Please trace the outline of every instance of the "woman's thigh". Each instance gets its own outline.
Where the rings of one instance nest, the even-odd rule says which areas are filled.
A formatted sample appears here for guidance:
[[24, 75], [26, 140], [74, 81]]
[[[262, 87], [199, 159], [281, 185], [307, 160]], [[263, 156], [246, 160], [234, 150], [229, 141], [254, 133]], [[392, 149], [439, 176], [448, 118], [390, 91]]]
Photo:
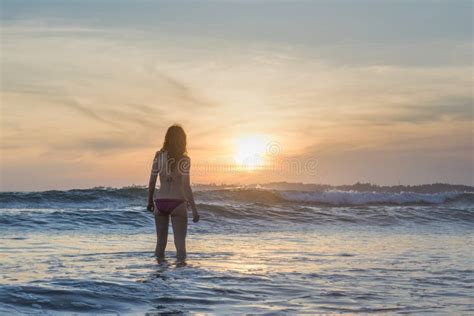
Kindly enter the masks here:
[[184, 203], [178, 207], [172, 212], [171, 217], [172, 224], [175, 237], [181, 238], [185, 238], [186, 237], [187, 229], [187, 210], [186, 203]]
[[169, 221], [169, 216], [155, 215], [155, 223], [157, 234], [163, 236], [163, 235], [167, 235], [168, 231]]
[[171, 218], [176, 217], [187, 217], [187, 204], [188, 203], [184, 202], [174, 209], [171, 214]]

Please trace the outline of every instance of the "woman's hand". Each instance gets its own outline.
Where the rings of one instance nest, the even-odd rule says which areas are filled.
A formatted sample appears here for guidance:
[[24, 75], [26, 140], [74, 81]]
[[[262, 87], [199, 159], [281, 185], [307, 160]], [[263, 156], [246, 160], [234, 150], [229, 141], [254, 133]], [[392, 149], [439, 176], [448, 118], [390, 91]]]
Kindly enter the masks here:
[[193, 222], [196, 223], [200, 220], [200, 216], [197, 211], [195, 212], [193, 212]]
[[149, 203], [147, 206], [147, 210], [150, 212], [154, 212], [154, 207], [153, 203]]

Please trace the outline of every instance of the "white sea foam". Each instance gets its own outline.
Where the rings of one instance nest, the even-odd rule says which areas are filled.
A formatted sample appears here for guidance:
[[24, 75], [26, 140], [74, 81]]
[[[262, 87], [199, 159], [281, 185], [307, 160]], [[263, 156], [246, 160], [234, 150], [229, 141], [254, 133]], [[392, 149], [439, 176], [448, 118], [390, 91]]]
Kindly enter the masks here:
[[403, 204], [412, 203], [419, 203], [440, 204], [444, 203], [449, 199], [453, 199], [461, 195], [463, 193], [455, 192], [446, 192], [430, 194], [426, 194], [409, 192], [394, 193], [376, 192], [335, 191], [313, 192], [291, 191], [280, 191], [279, 193], [282, 198], [289, 201], [315, 203], [320, 203], [336, 205], [359, 205], [383, 203]]

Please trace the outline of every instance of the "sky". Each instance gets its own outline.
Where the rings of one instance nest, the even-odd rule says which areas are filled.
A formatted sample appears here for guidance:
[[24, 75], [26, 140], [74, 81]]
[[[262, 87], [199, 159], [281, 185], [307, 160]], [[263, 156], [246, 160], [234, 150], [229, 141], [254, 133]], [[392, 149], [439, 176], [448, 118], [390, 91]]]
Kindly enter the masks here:
[[473, 102], [473, 1], [251, 1], [119, 1], [19, 1], [1, 0], [1, 83], [0, 87], [1, 115], [0, 191], [28, 191], [146, 184], [155, 151], [161, 148], [166, 128], [174, 123], [182, 124], [188, 135], [188, 152], [192, 160], [192, 183], [225, 183], [242, 184], [278, 181], [335, 184], [369, 182], [383, 185], [432, 183], [439, 182], [474, 185]]

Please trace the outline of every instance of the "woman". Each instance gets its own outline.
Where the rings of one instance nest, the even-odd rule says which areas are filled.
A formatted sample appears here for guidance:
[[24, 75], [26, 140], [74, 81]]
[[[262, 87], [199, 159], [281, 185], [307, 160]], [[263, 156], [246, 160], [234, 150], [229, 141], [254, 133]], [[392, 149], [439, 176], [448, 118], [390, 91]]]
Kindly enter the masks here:
[[[186, 135], [182, 127], [178, 125], [172, 125], [167, 131], [163, 146], [160, 151], [156, 152], [149, 182], [148, 195], [148, 210], [154, 212], [157, 235], [157, 243], [155, 251], [155, 255], [160, 259], [164, 259], [164, 254], [167, 243], [169, 220], [171, 218], [178, 261], [183, 261], [186, 257], [186, 251], [185, 240], [187, 232], [187, 205], [190, 204], [193, 215], [193, 222], [198, 222], [200, 218], [196, 206], [190, 184], [190, 159], [186, 153]], [[156, 199], [153, 199], [158, 174], [160, 179], [160, 187], [157, 192]]]

